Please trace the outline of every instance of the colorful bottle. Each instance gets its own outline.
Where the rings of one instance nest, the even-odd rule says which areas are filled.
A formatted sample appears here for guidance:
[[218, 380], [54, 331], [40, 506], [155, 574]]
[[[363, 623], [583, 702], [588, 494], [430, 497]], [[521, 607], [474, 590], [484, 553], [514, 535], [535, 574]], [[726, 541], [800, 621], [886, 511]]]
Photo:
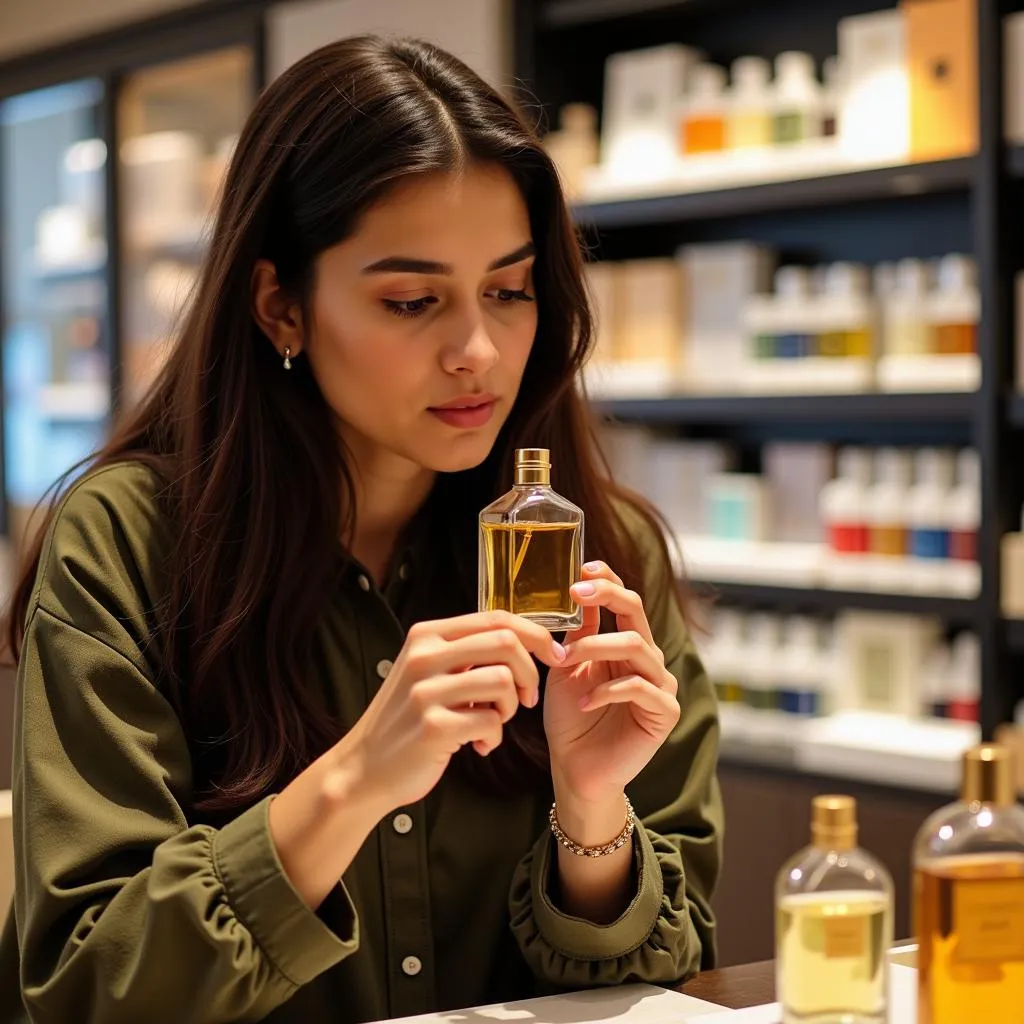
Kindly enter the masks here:
[[842, 108], [845, 91], [845, 80], [841, 61], [838, 56], [833, 55], [825, 59], [823, 66], [824, 87], [822, 91], [822, 136], [829, 139], [835, 139], [839, 133], [839, 113]]
[[821, 332], [818, 338], [817, 355], [829, 357], [866, 359], [873, 356], [875, 349], [875, 305], [870, 292], [870, 276], [866, 268], [858, 264], [839, 262], [830, 265], [824, 272], [823, 293], [820, 299]]
[[515, 487], [479, 513], [479, 563], [478, 610], [505, 610], [528, 618], [555, 632], [582, 626], [582, 610], [572, 597], [569, 588], [580, 579], [583, 546], [584, 512], [552, 489], [550, 453], [547, 449], [518, 449], [515, 455]]
[[876, 483], [869, 489], [867, 501], [867, 515], [869, 530], [869, 549], [872, 555], [885, 559], [907, 556], [909, 550], [907, 520], [911, 467], [910, 454], [899, 449], [885, 448], [878, 451], [876, 457]]
[[927, 266], [923, 261], [909, 258], [900, 261], [897, 266], [895, 288], [884, 305], [885, 331], [885, 351], [887, 355], [902, 356], [919, 356], [931, 353], [935, 350], [934, 333], [929, 320], [928, 310], [930, 279]]
[[985, 745], [968, 750], [964, 756], [961, 799], [931, 814], [918, 833], [913, 852], [915, 925], [918, 947], [918, 1024], [984, 1024], [1020, 1020], [1024, 1001], [1024, 810], [1016, 802], [1011, 753], [1003, 746]]
[[780, 657], [779, 686], [779, 707], [783, 712], [802, 717], [812, 717], [820, 713], [822, 691], [824, 686], [822, 653], [820, 648], [817, 624], [814, 620], [803, 616], [791, 616], [785, 623], [783, 630], [783, 642]]
[[686, 102], [682, 128], [681, 151], [685, 156], [720, 151], [726, 147], [727, 104], [725, 99], [726, 73], [722, 67], [707, 62], [694, 68], [691, 74], [690, 93]]
[[773, 141], [779, 145], [793, 144], [820, 137], [822, 133], [822, 102], [821, 89], [816, 78], [814, 61], [810, 54], [796, 51], [780, 53], [776, 59], [776, 73], [774, 93]]
[[949, 506], [954, 479], [954, 459], [951, 452], [932, 448], [918, 450], [915, 457], [915, 482], [910, 493], [909, 513], [911, 554], [916, 558], [928, 562], [948, 560], [950, 549]]
[[812, 803], [812, 844], [791, 858], [780, 871], [776, 883], [776, 993], [782, 1009], [782, 1024], [886, 1024], [888, 1003], [888, 954], [893, 938], [893, 883], [887, 870], [877, 859], [857, 846], [856, 802], [849, 796], [817, 796]]
[[766, 337], [763, 351], [759, 348], [759, 354], [763, 358], [795, 359], [812, 355], [816, 344], [816, 334], [814, 328], [816, 312], [812, 289], [811, 272], [806, 268], [798, 266], [783, 266], [776, 271], [775, 278], [776, 313], [781, 328], [774, 337]]
[[743, 681], [745, 660], [744, 618], [738, 611], [722, 610], [715, 615], [713, 640], [706, 657], [707, 671], [714, 684], [720, 704], [739, 705], [745, 702]]
[[734, 61], [732, 65], [732, 86], [729, 96], [729, 110], [727, 144], [730, 149], [747, 149], [770, 145], [773, 140], [773, 129], [771, 95], [771, 65], [767, 60], [754, 56], [745, 56]]
[[827, 532], [829, 550], [834, 554], [841, 556], [863, 556], [869, 552], [869, 538], [867, 512], [867, 500], [872, 474], [872, 453], [866, 448], [843, 448], [838, 455], [837, 477], [822, 488], [820, 500], [821, 513]]
[[944, 257], [939, 261], [936, 288], [929, 300], [928, 318], [934, 333], [935, 352], [944, 355], [964, 355], [977, 353], [977, 329], [980, 318], [980, 295], [977, 284], [975, 262], [967, 256], [952, 254]]
[[778, 685], [780, 624], [777, 617], [764, 613], [750, 615], [748, 625], [747, 668], [744, 691], [746, 705], [757, 711], [773, 711], [779, 708], [779, 690]]
[[950, 527], [949, 556], [953, 561], [975, 563], [977, 559], [977, 538], [981, 520], [980, 463], [977, 451], [969, 448], [961, 451], [957, 458], [957, 481], [948, 504], [948, 518]]
[[964, 631], [959, 634], [953, 642], [946, 680], [947, 714], [950, 719], [965, 722], [979, 722], [981, 679], [981, 658], [979, 637], [972, 632]]

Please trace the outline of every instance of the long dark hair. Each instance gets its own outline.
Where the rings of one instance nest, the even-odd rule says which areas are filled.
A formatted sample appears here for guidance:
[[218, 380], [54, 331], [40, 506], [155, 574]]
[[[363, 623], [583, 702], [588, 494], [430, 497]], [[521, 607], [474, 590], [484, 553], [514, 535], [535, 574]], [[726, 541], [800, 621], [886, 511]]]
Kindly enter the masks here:
[[[538, 253], [535, 270], [539, 326], [517, 401], [488, 459], [470, 472], [440, 478], [430, 499], [444, 521], [460, 524], [462, 562], [473, 562], [476, 512], [509, 487], [514, 447], [550, 447], [556, 454], [556, 487], [585, 510], [588, 557], [603, 557], [639, 588], [640, 556], [614, 502], [623, 495], [611, 485], [596, 450], [587, 408], [575, 387], [591, 343], [592, 329], [578, 244], [555, 169], [532, 130], [506, 99], [455, 58], [428, 44], [366, 36], [333, 43], [301, 60], [266, 88], [249, 116], [232, 159], [200, 280], [168, 361], [142, 404], [125, 419], [89, 464], [93, 469], [130, 459], [147, 463], [166, 482], [160, 497], [177, 531], [157, 638], [163, 685], [185, 724], [197, 761], [195, 807], [215, 814], [241, 807], [288, 780], [339, 738], [321, 683], [309, 669], [314, 632], [340, 562], [327, 556], [351, 538], [355, 515], [352, 480], [331, 414], [304, 357], [285, 375], [276, 352], [252, 319], [250, 278], [257, 259], [272, 260], [282, 284], [308, 304], [317, 256], [349, 236], [361, 214], [393, 184], [415, 174], [456, 171], [472, 162], [495, 163], [509, 171], [524, 196]], [[546, 771], [547, 757], [539, 715], [520, 714], [489, 770], [494, 780]], [[30, 545], [13, 600], [7, 632], [11, 651], [19, 658], [47, 520]], [[634, 497], [632, 503], [660, 538], [654, 512]], [[472, 610], [472, 591], [460, 610]]]

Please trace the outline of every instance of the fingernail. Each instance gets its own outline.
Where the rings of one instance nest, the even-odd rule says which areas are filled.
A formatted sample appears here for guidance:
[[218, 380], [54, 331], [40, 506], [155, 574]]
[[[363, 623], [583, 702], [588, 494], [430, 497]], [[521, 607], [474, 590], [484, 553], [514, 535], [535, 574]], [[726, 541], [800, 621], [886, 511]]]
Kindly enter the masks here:
[[596, 592], [596, 588], [592, 583], [586, 582], [580, 582], [573, 585], [572, 589], [576, 595], [586, 597], [591, 596]]
[[598, 561], [593, 561], [584, 564], [583, 568], [590, 572], [594, 572], [598, 571], [601, 567], [601, 563]]
[[564, 661], [567, 655], [565, 647], [557, 641], [552, 641], [552, 650], [555, 660], [559, 662]]

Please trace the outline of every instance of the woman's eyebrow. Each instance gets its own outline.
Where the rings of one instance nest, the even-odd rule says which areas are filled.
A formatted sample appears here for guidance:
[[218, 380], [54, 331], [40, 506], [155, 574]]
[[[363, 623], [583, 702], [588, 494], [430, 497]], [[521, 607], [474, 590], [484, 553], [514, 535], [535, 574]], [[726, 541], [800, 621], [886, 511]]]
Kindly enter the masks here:
[[[363, 274], [392, 273], [408, 273], [429, 275], [450, 276], [455, 272], [451, 264], [405, 256], [389, 256], [373, 263], [363, 269]], [[492, 271], [514, 265], [536, 255], [536, 249], [532, 240], [490, 264], [487, 270]]]

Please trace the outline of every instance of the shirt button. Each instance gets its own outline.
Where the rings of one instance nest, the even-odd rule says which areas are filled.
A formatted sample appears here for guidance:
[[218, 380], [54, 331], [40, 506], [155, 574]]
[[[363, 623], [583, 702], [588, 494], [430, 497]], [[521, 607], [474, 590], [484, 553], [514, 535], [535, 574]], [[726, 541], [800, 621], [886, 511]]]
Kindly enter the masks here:
[[387, 677], [393, 667], [393, 661], [386, 659], [381, 659], [376, 666], [376, 671], [380, 679], [383, 680]]
[[413, 826], [412, 818], [408, 814], [402, 813], [396, 816], [393, 820], [393, 827], [395, 832], [401, 835], [406, 835], [412, 830]]
[[413, 977], [419, 974], [422, 969], [422, 962], [418, 957], [410, 956], [403, 959], [402, 964], [402, 970], [408, 976]]
[[366, 575], [360, 574], [358, 578], [358, 584], [363, 591], [367, 593], [370, 589], [370, 582]]

